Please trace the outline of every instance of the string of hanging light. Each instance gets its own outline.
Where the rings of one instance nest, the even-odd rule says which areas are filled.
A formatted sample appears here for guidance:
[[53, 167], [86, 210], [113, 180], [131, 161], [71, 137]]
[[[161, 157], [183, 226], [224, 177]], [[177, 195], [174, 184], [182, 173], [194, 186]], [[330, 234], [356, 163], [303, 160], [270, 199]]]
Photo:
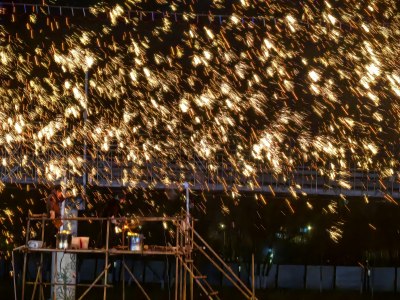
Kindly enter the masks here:
[[[184, 12], [164, 11], [142, 10], [124, 10], [123, 13], [119, 12], [120, 16], [130, 19], [136, 18], [141, 21], [156, 21], [165, 18], [170, 18], [176, 22], [181, 21], [202, 22], [205, 20], [211, 23], [222, 24], [226, 22], [243, 23], [241, 24], [250, 23], [260, 25], [265, 25], [272, 22], [274, 24], [287, 22], [286, 18], [277, 18], [273, 16], [253, 15], [255, 16], [239, 16], [235, 14], [220, 14], [204, 13]], [[42, 14], [50, 16], [83, 17], [109, 16], [116, 13], [114, 8], [103, 8], [99, 11], [94, 7], [64, 6], [23, 3], [6, 3], [0, 2], [0, 15], [21, 14]], [[328, 26], [334, 26], [342, 29], [347, 28], [357, 28], [361, 26], [354, 21], [344, 22], [330, 19], [326, 20], [322, 18], [311, 22], [313, 23], [317, 22], [324, 23]], [[296, 24], [301, 24], [307, 26], [311, 23], [307, 20], [296, 20]], [[382, 26], [388, 26], [388, 23], [382, 23]]]

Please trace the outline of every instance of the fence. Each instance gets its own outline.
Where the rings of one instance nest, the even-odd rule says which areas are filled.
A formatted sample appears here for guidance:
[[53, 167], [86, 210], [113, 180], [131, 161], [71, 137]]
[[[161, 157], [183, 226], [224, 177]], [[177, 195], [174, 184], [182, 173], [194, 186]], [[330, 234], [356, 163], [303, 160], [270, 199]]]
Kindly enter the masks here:
[[[332, 290], [351, 291], [359, 291], [360, 293], [387, 292], [397, 293], [400, 289], [400, 267], [375, 267], [349, 266], [307, 265], [277, 265], [255, 264], [255, 283], [256, 289], [300, 289], [326, 291]], [[143, 284], [159, 284], [162, 289], [174, 285], [175, 260], [171, 259], [158, 260], [143, 258], [131, 258], [126, 262], [132, 270], [136, 278]], [[91, 257], [80, 260], [77, 267], [78, 277], [78, 282], [90, 282], [101, 272], [104, 265], [104, 259]], [[232, 286], [232, 283], [225, 279], [217, 269], [210, 264], [203, 264], [200, 268], [203, 275], [207, 276], [207, 281], [214, 286]], [[230, 268], [246, 283], [251, 283], [251, 264], [240, 264], [230, 263]], [[0, 278], [7, 277], [9, 264], [0, 259]], [[113, 280], [119, 282], [122, 277], [120, 263], [116, 260]], [[28, 276], [34, 276], [36, 265], [34, 259], [28, 266]]]

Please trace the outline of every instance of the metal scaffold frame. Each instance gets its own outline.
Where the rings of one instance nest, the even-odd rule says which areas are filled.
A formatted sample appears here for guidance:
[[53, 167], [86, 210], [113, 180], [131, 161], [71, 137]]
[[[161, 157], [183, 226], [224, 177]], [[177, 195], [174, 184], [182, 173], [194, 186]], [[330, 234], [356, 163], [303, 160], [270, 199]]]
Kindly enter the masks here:
[[[148, 222], [171, 222], [175, 228], [175, 245], [168, 245], [164, 247], [150, 246], [144, 247], [139, 251], [133, 251], [126, 247], [114, 249], [109, 247], [110, 223], [112, 218], [80, 217], [59, 219], [63, 221], [93, 222], [102, 221], [107, 221], [107, 231], [105, 248], [99, 249], [65, 249], [43, 248], [29, 248], [28, 243], [33, 222], [41, 224], [41, 238], [43, 243], [45, 235], [45, 224], [51, 220], [44, 215], [29, 215], [27, 223], [27, 231], [25, 245], [15, 248], [12, 253], [12, 261], [13, 273], [16, 274], [15, 265], [15, 252], [23, 253], [23, 261], [21, 299], [25, 299], [26, 285], [31, 284], [33, 288], [31, 299], [35, 298], [38, 290], [39, 299], [44, 299], [44, 287], [49, 286], [66, 285], [83, 286], [87, 289], [76, 299], [80, 300], [85, 298], [93, 287], [103, 288], [103, 299], [107, 300], [107, 289], [111, 287], [107, 280], [111, 256], [122, 256], [123, 280], [122, 300], [125, 300], [125, 270], [141, 291], [146, 299], [151, 299], [148, 294], [125, 262], [125, 255], [167, 255], [175, 257], [175, 300], [193, 300], [195, 296], [194, 282], [199, 288], [199, 292], [211, 299], [219, 299], [218, 294], [208, 282], [206, 277], [201, 274], [199, 269], [195, 266], [192, 252], [196, 251], [204, 256], [235, 286], [245, 299], [256, 299], [254, 292], [244, 284], [232, 270], [194, 229], [194, 222], [193, 218], [187, 219], [187, 215], [174, 217], [149, 217], [121, 218], [113, 219], [122, 222], [128, 222], [132, 221], [141, 223]], [[104, 255], [104, 270], [89, 284], [76, 283], [70, 284], [43, 281], [42, 274], [44, 255], [53, 253], [58, 254], [82, 254], [93, 253]], [[40, 253], [40, 259], [36, 271], [35, 281], [26, 281], [28, 256], [33, 253]], [[14, 275], [14, 299], [18, 300], [17, 286]], [[254, 275], [253, 277], [253, 288], [254, 286]], [[99, 283], [100, 279], [104, 283]]]

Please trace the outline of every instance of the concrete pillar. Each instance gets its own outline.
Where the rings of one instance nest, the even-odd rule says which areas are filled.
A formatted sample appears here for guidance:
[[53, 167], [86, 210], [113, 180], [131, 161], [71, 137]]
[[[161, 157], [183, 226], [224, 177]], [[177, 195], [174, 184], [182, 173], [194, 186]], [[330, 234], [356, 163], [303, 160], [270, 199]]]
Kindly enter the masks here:
[[[57, 300], [75, 300], [76, 292], [76, 275], [77, 255], [68, 253], [58, 252], [53, 252], [52, 255], [52, 292], [52, 299]], [[64, 218], [70, 218], [79, 216], [75, 203], [72, 199], [67, 198], [63, 203], [62, 214]], [[77, 221], [64, 221], [61, 230], [69, 230], [72, 234], [72, 236], [77, 236]]]

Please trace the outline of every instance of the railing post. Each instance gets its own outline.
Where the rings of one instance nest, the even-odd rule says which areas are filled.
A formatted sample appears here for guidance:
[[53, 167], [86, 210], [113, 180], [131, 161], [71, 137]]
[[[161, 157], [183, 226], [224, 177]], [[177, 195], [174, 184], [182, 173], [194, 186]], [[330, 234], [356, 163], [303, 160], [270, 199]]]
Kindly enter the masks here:
[[13, 277], [14, 291], [14, 300], [17, 300], [17, 296], [16, 281], [15, 263], [14, 252], [14, 248], [12, 251], [12, 267], [13, 275], [12, 273]]
[[178, 292], [179, 274], [179, 266], [180, 262], [178, 258], [180, 254], [179, 252], [180, 250], [179, 235], [181, 223], [181, 220], [178, 220], [175, 225], [176, 225], [176, 248], [175, 267], [175, 300], [178, 300]]
[[256, 299], [255, 298], [255, 272], [254, 257], [254, 253], [252, 253], [252, 300]]
[[[42, 226], [41, 235], [42, 245], [44, 244], [45, 230], [45, 220], [47, 216], [44, 214], [42, 214]], [[40, 288], [40, 297], [41, 299], [44, 298], [43, 291], [43, 286], [41, 283]], [[40, 266], [43, 266], [43, 252], [41, 252], [40, 255]]]
[[[25, 251], [24, 256], [23, 270], [22, 279], [22, 292], [21, 299], [25, 299], [25, 281], [27, 265], [27, 251]], [[28, 216], [28, 218], [26, 236], [25, 241], [26, 239], [25, 246], [27, 246], [28, 245], [30, 229], [30, 216]]]
[[[107, 222], [106, 238], [105, 251], [106, 249], [105, 256], [105, 266], [108, 266], [109, 246], [109, 242], [110, 224], [110, 220], [108, 217]], [[107, 296], [107, 292], [108, 276], [108, 268], [106, 268], [104, 274], [104, 278], [105, 278], [104, 282], [103, 299], [104, 300], [106, 300]]]

